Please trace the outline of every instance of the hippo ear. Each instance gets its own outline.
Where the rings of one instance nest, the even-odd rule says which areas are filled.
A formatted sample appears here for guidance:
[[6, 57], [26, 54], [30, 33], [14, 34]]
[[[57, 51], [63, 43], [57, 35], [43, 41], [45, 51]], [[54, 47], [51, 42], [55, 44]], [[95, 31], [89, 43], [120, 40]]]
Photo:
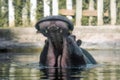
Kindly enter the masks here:
[[79, 38], [77, 41], [77, 45], [80, 46], [81, 46], [82, 42]]

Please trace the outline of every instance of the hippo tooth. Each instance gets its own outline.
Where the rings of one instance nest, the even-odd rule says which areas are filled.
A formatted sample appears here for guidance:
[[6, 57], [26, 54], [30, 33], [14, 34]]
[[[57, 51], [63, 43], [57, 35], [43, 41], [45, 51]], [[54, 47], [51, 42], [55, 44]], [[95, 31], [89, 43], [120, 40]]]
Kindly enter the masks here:
[[60, 27], [56, 27], [57, 31], [59, 28]]
[[64, 32], [62, 31], [64, 30], [60, 29], [60, 33]]
[[47, 29], [46, 31], [45, 29], [45, 33], [48, 33]]
[[50, 28], [51, 27], [47, 27], [48, 31]]

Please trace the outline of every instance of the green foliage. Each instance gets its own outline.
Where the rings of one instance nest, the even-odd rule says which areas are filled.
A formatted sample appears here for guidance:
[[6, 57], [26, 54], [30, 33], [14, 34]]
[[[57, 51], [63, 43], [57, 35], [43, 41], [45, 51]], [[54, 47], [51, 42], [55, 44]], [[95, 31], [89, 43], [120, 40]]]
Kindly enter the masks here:
[[[110, 13], [110, 0], [104, 0], [104, 11], [103, 9], [104, 13], [108, 11]], [[109, 13], [109, 16], [104, 16], [103, 14], [103, 18], [104, 24], [110, 24], [110, 15]], [[89, 17], [87, 17], [83, 16], [82, 19], [82, 25], [89, 25], [89, 23], [87, 22], [89, 22], [88, 19], [89, 21]], [[87, 10], [89, 7], [89, 1], [84, 0], [83, 3], [83, 10]], [[97, 25], [97, 17], [93, 17], [92, 21], [91, 22], [92, 25]], [[97, 1], [94, 0], [94, 9], [98, 10], [97, 9]]]
[[120, 24], [120, 0], [118, 0], [116, 1], [117, 5], [117, 16], [118, 14], [117, 19], [117, 24]]
[[91, 25], [95, 26], [96, 24], [97, 26], [97, 17], [93, 17], [93, 20], [91, 21]]
[[7, 16], [8, 12], [8, 4], [7, 6], [8, 0], [0, 0], [0, 27], [7, 26], [8, 22], [8, 18], [7, 20], [8, 16], [8, 14]]
[[88, 25], [88, 21], [89, 17], [83, 16], [82, 19], [82, 25]]
[[66, 9], [66, 0], [59, 0], [59, 9]]
[[38, 2], [37, 7], [37, 12], [36, 10], [37, 13], [37, 17], [36, 15], [37, 20], [38, 20], [43, 17], [43, 12], [44, 14], [43, 9], [43, 0], [38, 0], [37, 4]]
[[26, 1], [27, 0], [13, 0], [13, 4], [15, 9], [15, 22], [16, 26], [18, 26], [22, 25], [22, 10], [25, 5]]
[[[25, 6], [27, 6], [27, 7], [26, 11], [27, 9], [28, 24], [29, 26], [30, 20], [30, 0], [13, 0], [13, 4], [15, 9], [15, 26], [21, 26], [23, 24], [22, 21], [22, 12], [24, 11], [22, 11]], [[0, 0], [0, 27], [7, 26], [8, 26], [8, 0]], [[110, 20], [111, 20], [110, 18], [110, 0], [103, 0], [104, 2], [104, 13], [107, 12], [109, 13], [109, 15], [107, 16], [103, 16], [104, 25], [105, 24], [110, 24]], [[43, 0], [37, 0], [37, 11], [36, 9], [37, 14], [36, 19], [38, 20], [42, 18], [44, 13], [43, 12]], [[120, 24], [120, 0], [116, 0], [117, 6], [117, 24]], [[59, 9], [66, 9], [66, 0], [59, 0]], [[89, 8], [89, 4], [90, 0], [83, 0], [83, 5], [82, 9], [85, 10]], [[82, 19], [82, 25], [89, 25], [89, 17], [83, 16]], [[97, 25], [97, 17], [93, 17], [92, 21], [91, 22], [92, 25]], [[73, 2], [73, 8], [75, 11], [76, 7], [76, 0], [72, 0]], [[94, 0], [94, 7], [96, 11], [97, 9], [97, 0]], [[48, 0], [50, 1], [50, 5], [52, 8], [52, 0]], [[73, 20], [75, 23], [75, 16], [73, 16]], [[52, 9], [51, 7], [51, 11], [52, 13]]]
[[[107, 12], [111, 13], [110, 12], [110, 0], [104, 0], [104, 10], [103, 8], [104, 13]], [[103, 16], [104, 25], [105, 24], [110, 24], [110, 14], [107, 16]]]
[[[89, 25], [89, 17], [85, 16], [82, 16], [82, 25], [86, 25], [85, 26]], [[91, 1], [87, 0], [83, 0], [83, 6], [82, 10], [88, 10], [89, 8], [89, 2]], [[92, 17], [91, 25], [97, 25], [97, 17]], [[94, 1], [94, 9], [96, 9], [96, 4], [97, 4], [95, 0]]]
[[[89, 6], [89, 1], [83, 0], [83, 5], [82, 10], [87, 10]], [[88, 22], [89, 17], [83, 16], [82, 17], [82, 25], [89, 25]]]

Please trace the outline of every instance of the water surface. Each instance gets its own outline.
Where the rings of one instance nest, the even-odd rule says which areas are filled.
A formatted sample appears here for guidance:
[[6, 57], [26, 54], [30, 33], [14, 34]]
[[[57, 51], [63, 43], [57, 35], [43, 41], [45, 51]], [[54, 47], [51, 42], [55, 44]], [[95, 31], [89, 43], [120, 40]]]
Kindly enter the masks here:
[[[39, 62], [39, 53], [0, 53], [0, 80], [54, 80], [52, 79], [57, 80], [120, 80], [120, 50], [92, 50], [90, 51], [89, 51], [97, 61], [100, 64], [97, 66], [90, 66], [88, 65], [85, 69], [79, 70], [64, 69], [50, 68], [44, 69], [44, 71], [42, 71], [40, 70], [38, 62]], [[53, 72], [55, 71], [57, 72], [53, 73], [51, 71], [53, 70]], [[50, 70], [51, 73], [49, 73]], [[62, 71], [61, 72], [61, 73], [58, 72]]]

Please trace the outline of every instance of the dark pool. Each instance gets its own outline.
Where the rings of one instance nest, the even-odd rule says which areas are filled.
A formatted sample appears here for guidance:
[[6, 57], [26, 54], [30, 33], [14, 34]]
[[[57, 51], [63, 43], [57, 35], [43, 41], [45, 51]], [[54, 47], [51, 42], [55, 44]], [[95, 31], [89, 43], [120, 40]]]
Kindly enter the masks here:
[[[100, 64], [96, 65], [89, 65], [84, 69], [76, 70], [78, 69], [73, 70], [69, 69], [62, 69], [60, 74], [58, 71], [60, 71], [60, 69], [53, 68], [48, 68], [43, 71], [40, 70], [38, 62], [39, 60], [39, 53], [0, 53], [0, 80], [120, 80], [120, 50], [91, 50], [89, 51], [97, 61]], [[49, 73], [49, 71], [46, 75], [45, 71], [48, 70], [53, 70], [51, 69], [55, 70], [54, 69], [56, 70], [56, 73]]]

